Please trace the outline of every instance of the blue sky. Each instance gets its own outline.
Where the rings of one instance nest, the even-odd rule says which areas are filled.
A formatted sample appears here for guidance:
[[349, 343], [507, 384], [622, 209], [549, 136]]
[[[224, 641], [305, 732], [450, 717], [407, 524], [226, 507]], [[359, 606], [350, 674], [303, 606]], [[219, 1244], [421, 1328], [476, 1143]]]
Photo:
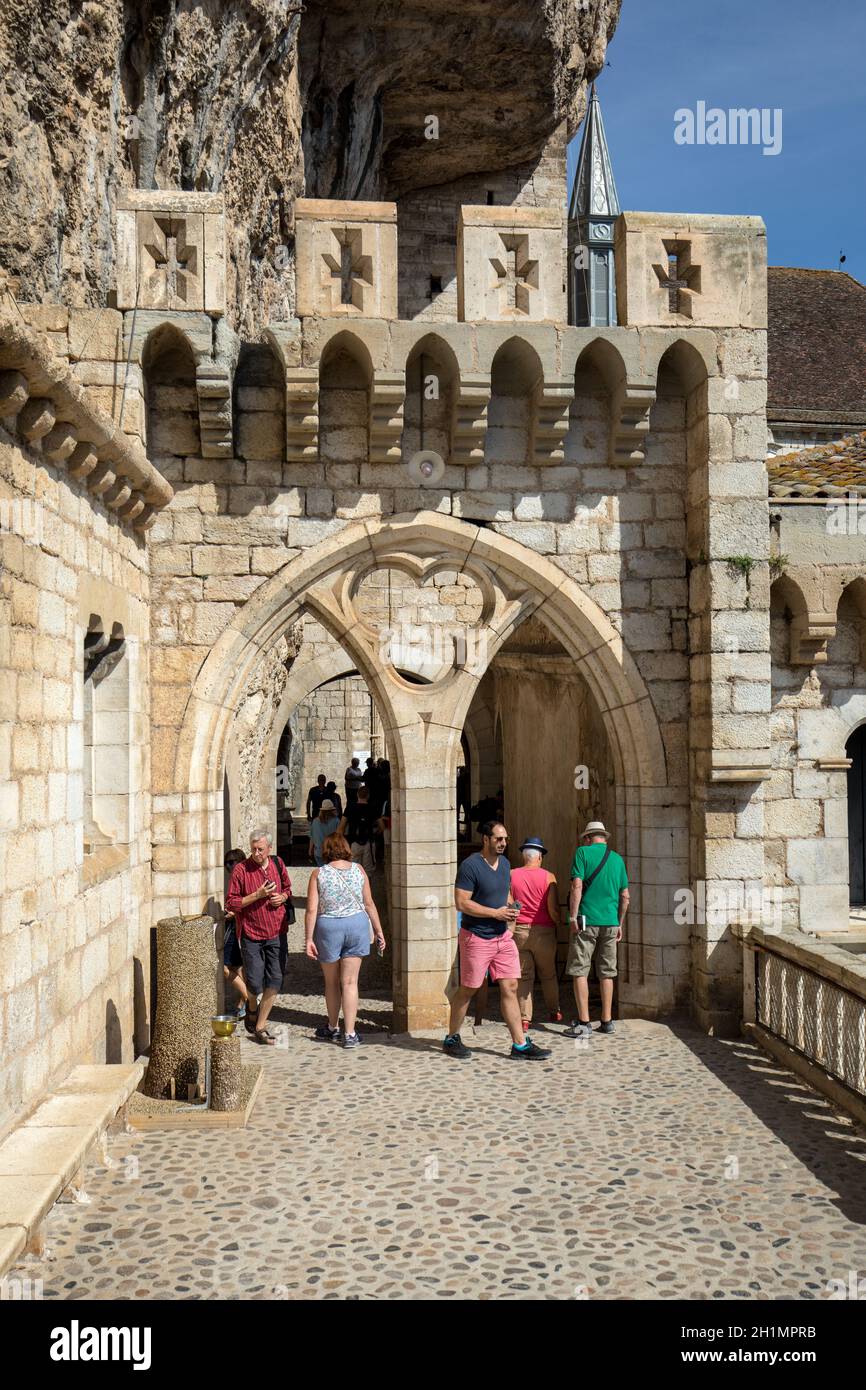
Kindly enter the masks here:
[[[684, 4], [679, 0], [626, 0], [598, 87], [619, 195], [624, 210], [761, 214], [767, 225], [770, 264], [837, 269], [841, 250], [848, 256], [843, 268], [866, 283], [866, 1], [855, 0], [721, 0]], [[760, 146], [679, 145], [673, 140], [675, 110], [695, 107], [701, 99], [709, 107], [782, 108], [782, 149], [777, 156], [765, 156]], [[581, 132], [570, 148], [570, 172], [573, 176]]]

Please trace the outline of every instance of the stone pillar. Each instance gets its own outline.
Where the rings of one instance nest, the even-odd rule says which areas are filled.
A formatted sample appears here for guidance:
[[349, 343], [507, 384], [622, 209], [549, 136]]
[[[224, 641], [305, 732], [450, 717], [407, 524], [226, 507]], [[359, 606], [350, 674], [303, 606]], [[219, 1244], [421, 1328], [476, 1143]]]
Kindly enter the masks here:
[[215, 1111], [231, 1111], [240, 1109], [241, 1101], [241, 1054], [240, 1037], [235, 1034], [224, 1038], [213, 1037], [210, 1044], [211, 1052], [211, 1108]]
[[694, 893], [693, 962], [694, 1013], [702, 1026], [721, 1035], [737, 1035], [742, 1011], [742, 962], [740, 945], [730, 929], [748, 907], [760, 905], [764, 874], [762, 781], [770, 775], [770, 655], [767, 478], [764, 460], [766, 433], [765, 334], [732, 330], [723, 337], [727, 377], [715, 377], [689, 397], [687, 420], [689, 456], [689, 516], [691, 673], [692, 885]]
[[204, 1092], [206, 1050], [212, 1033], [211, 1020], [217, 1010], [217, 957], [214, 941], [214, 920], [207, 915], [187, 920], [177, 917], [163, 920], [157, 923], [157, 1005], [150, 1060], [144, 1082], [145, 1094], [157, 1098], [173, 1095], [178, 1099], [186, 1101], [190, 1085]]
[[456, 773], [460, 731], [429, 725], [411, 732], [402, 730], [402, 750], [405, 761], [399, 790], [395, 783], [391, 846], [394, 1016], [396, 1032], [444, 1027], [448, 1019], [450, 987], [455, 984], [456, 912], [454, 905], [454, 881], [456, 874]]

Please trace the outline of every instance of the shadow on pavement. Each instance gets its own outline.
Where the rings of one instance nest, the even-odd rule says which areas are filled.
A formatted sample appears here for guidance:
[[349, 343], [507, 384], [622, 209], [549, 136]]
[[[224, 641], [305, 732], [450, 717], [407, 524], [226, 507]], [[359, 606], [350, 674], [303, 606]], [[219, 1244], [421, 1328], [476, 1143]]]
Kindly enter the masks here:
[[866, 1226], [866, 1133], [848, 1117], [842, 1116], [825, 1098], [747, 1039], [724, 1040], [707, 1036], [686, 1023], [671, 1024], [671, 1032], [786, 1145], [790, 1151], [833, 1195], [830, 1200], [848, 1220]]

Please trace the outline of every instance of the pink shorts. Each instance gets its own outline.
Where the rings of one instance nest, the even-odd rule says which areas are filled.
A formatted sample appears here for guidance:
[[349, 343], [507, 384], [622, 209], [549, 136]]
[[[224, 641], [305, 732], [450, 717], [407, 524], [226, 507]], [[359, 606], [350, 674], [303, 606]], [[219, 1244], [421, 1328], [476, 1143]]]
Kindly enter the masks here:
[[489, 971], [491, 981], [502, 979], [520, 979], [521, 971], [519, 953], [511, 933], [507, 932], [497, 937], [489, 939], [482, 938], [462, 927], [458, 936], [461, 986], [475, 990], [483, 984], [485, 975]]

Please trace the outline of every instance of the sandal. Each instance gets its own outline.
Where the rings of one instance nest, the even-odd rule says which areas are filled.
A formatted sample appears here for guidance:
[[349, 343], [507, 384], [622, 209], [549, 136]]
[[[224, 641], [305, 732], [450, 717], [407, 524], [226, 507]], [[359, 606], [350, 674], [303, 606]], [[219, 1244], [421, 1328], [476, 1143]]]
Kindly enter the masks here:
[[253, 1033], [253, 1038], [256, 1043], [262, 1045], [270, 1045], [272, 1046], [276, 1044], [276, 1039], [265, 1030], [259, 1030], [255, 1029]]
[[247, 1033], [251, 1036], [255, 1035], [258, 1015], [258, 1010], [251, 1013], [248, 1007], [243, 1020], [244, 1026]]

